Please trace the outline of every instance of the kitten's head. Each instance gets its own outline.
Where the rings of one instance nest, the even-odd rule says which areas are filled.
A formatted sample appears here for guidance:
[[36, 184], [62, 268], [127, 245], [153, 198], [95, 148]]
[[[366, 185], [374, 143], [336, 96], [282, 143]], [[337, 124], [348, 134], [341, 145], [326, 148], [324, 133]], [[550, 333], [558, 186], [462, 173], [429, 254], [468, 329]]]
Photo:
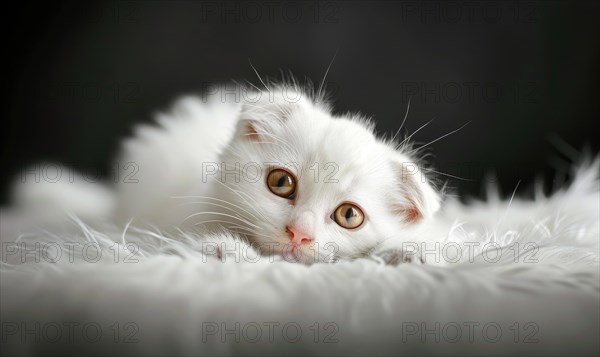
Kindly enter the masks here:
[[439, 196], [429, 183], [415, 162], [390, 143], [377, 138], [371, 125], [363, 118], [357, 115], [333, 116], [328, 109], [300, 92], [293, 92], [284, 87], [276, 87], [257, 96], [258, 100], [244, 103], [234, 138], [223, 154], [224, 170], [221, 174], [221, 195], [241, 208], [239, 212], [247, 223], [236, 222], [241, 232], [266, 253], [280, 253], [287, 259], [298, 259], [304, 262], [329, 260], [333, 258], [362, 256], [385, 239], [402, 239], [404, 230], [431, 217], [439, 207]]

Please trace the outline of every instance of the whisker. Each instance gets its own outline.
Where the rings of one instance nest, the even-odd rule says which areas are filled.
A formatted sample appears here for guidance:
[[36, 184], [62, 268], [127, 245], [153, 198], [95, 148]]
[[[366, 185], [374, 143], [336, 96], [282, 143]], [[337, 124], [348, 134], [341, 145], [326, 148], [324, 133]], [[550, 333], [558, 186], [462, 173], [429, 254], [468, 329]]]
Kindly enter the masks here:
[[404, 118], [399, 128], [394, 135], [391, 140], [393, 142], [396, 138], [398, 134], [399, 134], [405, 123], [408, 115], [409, 113], [411, 102], [412, 97], [409, 97], [407, 107]]
[[[232, 82], [238, 86], [240, 90], [247, 88], [247, 86], [246, 86], [234, 79], [231, 79]], [[249, 85], [253, 87], [258, 91], [261, 93], [262, 93], [262, 90], [255, 86], [254, 84], [247, 80], [244, 81]]]
[[317, 93], [317, 98], [318, 96], [319, 100], [321, 99], [322, 91], [324, 85], [328, 74], [331, 67], [338, 53], [339, 49], [337, 49], [333, 57], [328, 66], [320, 85], [319, 89]]
[[260, 207], [255, 200], [250, 197], [250, 196], [246, 194], [247, 197], [252, 200], [255, 205], [252, 204], [242, 196], [242, 192], [238, 190], [235, 190], [219, 180], [215, 178], [215, 182], [217, 182], [222, 185], [226, 188], [230, 190], [234, 193], [238, 195], [248, 206], [253, 208], [257, 214], [258, 213], [265, 221], [268, 221], [268, 219], [262, 212], [258, 211], [255, 207]]
[[254, 71], [257, 76], [262, 84], [264, 85], [268, 92], [269, 88], [268, 87], [263, 80], [256, 69], [253, 65], [249, 57], [248, 60], [248, 61], [251, 67]]
[[414, 135], [420, 131], [422, 129], [428, 125], [434, 120], [437, 118], [435, 117], [434, 117], [416, 130], [402, 141], [402, 142], [397, 145], [400, 146], [404, 143], [408, 141]]
[[421, 168], [421, 170], [433, 172], [442, 175], [447, 176], [453, 178], [462, 180], [467, 181], [476, 181], [474, 180], [465, 178], [453, 175], [438, 171], [428, 168]]
[[423, 145], [418, 148], [409, 151], [409, 153], [420, 150], [421, 149], [442, 139], [459, 131], [469, 124], [470, 124], [471, 121], [469, 121], [457, 129], [454, 130], [442, 136]]
[[234, 193], [236, 193], [244, 202], [250, 206], [253, 206], [242, 196], [241, 195], [240, 191], [234, 189], [230, 187], [223, 182], [216, 178], [214, 178], [214, 181], [220, 184]]
[[[252, 213], [240, 206], [226, 200], [220, 199], [214, 197], [206, 196], [195, 195], [193, 196], [170, 196], [173, 198], [195, 198], [210, 199], [231, 205], [249, 214], [254, 218], [258, 218], [252, 214]], [[251, 208], [255, 209], [254, 207]], [[259, 212], [254, 212], [257, 213]]]
[[256, 228], [260, 228], [259, 227], [251, 223], [251, 222], [240, 217], [237, 217], [229, 214], [209, 211], [210, 212], [198, 212], [190, 215], [183, 220], [183, 222], [187, 221], [189, 219], [198, 216], [207, 214], [211, 214], [228, 217], [234, 219], [235, 219], [249, 225], [255, 226]]
[[[230, 211], [235, 212], [241, 215], [239, 212], [230, 207], [224, 206], [217, 203], [205, 201], [189, 201], [187, 202], [179, 203], [178, 206], [180, 206], [190, 204], [196, 204], [198, 203], [211, 205], [223, 208]], [[252, 218], [257, 219], [257, 217], [248, 211], [241, 207], [225, 201], [216, 199], [219, 201], [222, 201], [226, 203], [228, 203], [245, 212], [252, 216]], [[199, 198], [203, 196], [198, 196]]]
[[[212, 223], [226, 223], [230, 224], [231, 222], [223, 220], [208, 220], [204, 221], [201, 221], [197, 223], [194, 223], [194, 226], [203, 225], [203, 224]], [[223, 231], [227, 231], [227, 230], [223, 225], [219, 224], [219, 225]]]
[[190, 202], [186, 202], [177, 204], [177, 206], [189, 205], [193, 204], [197, 204], [210, 205], [220, 207], [229, 211], [237, 214], [241, 217], [245, 219], [254, 218], [252, 219], [257, 219], [257, 217], [253, 215], [251, 216], [253, 217], [248, 217], [242, 214], [236, 210], [230, 207], [227, 207], [216, 203], [205, 201], [188, 201]]

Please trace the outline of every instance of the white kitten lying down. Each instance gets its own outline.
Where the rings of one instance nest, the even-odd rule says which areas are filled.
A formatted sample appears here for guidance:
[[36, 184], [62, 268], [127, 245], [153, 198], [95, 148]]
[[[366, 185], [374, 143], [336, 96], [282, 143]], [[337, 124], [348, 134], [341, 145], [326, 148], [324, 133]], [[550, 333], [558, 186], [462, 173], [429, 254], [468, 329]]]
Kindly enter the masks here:
[[[295, 87], [282, 85], [236, 97], [230, 93], [217, 92], [205, 98], [188, 97], [178, 100], [171, 113], [158, 115], [158, 126], [139, 126], [134, 137], [126, 141], [118, 162], [121, 166], [135, 169], [135, 175], [127, 180], [120, 180], [112, 204], [98, 204], [97, 212], [88, 206], [97, 206], [91, 201], [83, 202], [87, 210], [75, 209], [80, 214], [103, 215], [116, 214], [125, 222], [133, 218], [138, 225], [145, 223], [164, 229], [175, 227], [185, 230], [211, 231], [228, 230], [241, 238], [235, 243], [224, 233], [217, 253], [223, 254], [241, 244], [248, 244], [264, 255], [286, 254], [301, 262], [326, 261], [379, 254], [391, 263], [422, 259], [408, 256], [399, 249], [407, 241], [419, 241], [419, 231], [440, 207], [440, 196], [425, 177], [407, 146], [377, 138], [367, 119], [353, 114], [334, 116], [321, 99], [311, 96]], [[26, 201], [34, 190], [22, 186], [19, 199]]]

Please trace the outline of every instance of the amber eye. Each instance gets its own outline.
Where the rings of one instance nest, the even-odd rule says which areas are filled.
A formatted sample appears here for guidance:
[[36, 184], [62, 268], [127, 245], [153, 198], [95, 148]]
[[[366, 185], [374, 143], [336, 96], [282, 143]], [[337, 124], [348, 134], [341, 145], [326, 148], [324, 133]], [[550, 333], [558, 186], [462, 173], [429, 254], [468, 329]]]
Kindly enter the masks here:
[[359, 227], [364, 221], [364, 215], [360, 208], [353, 204], [349, 203], [343, 203], [334, 211], [333, 216], [334, 219], [337, 224], [344, 228], [351, 229]]
[[285, 170], [281, 169], [274, 169], [268, 174], [267, 179], [267, 185], [270, 191], [276, 195], [285, 198], [291, 198], [295, 194], [296, 188], [296, 181], [292, 174]]

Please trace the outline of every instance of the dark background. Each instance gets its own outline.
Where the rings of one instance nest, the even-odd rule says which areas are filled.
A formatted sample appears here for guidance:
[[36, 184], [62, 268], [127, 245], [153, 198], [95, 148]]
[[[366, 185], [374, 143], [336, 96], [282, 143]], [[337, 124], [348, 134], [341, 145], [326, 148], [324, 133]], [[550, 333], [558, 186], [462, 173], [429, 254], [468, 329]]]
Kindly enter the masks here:
[[405, 114], [409, 96], [412, 102], [405, 128], [411, 133], [432, 118], [437, 118], [412, 138], [424, 144], [469, 123], [464, 129], [428, 146], [437, 169], [467, 180], [449, 179], [449, 184], [462, 196], [480, 196], [486, 172], [496, 172], [503, 194], [509, 194], [521, 179], [520, 192], [524, 192], [537, 174], [545, 178], [547, 191], [560, 182], [566, 166], [586, 147], [595, 154], [600, 148], [598, 134], [600, 41], [599, 2], [506, 1], [482, 2], [289, 1], [280, 3], [271, 1], [229, 2], [203, 1], [106, 1], [88, 2], [23, 3], [3, 12], [8, 27], [4, 43], [6, 116], [2, 122], [2, 204], [7, 202], [9, 184], [23, 167], [39, 161], [61, 161], [82, 170], [95, 170], [107, 176], [120, 139], [131, 133], [132, 123], [150, 122], [152, 114], [167, 107], [179, 95], [199, 91], [207, 85], [235, 79], [259, 82], [248, 62], [249, 58], [262, 76], [280, 77], [280, 68], [319, 83], [336, 51], [337, 56], [326, 80], [337, 112], [358, 111], [375, 117], [379, 133], [396, 132]]

